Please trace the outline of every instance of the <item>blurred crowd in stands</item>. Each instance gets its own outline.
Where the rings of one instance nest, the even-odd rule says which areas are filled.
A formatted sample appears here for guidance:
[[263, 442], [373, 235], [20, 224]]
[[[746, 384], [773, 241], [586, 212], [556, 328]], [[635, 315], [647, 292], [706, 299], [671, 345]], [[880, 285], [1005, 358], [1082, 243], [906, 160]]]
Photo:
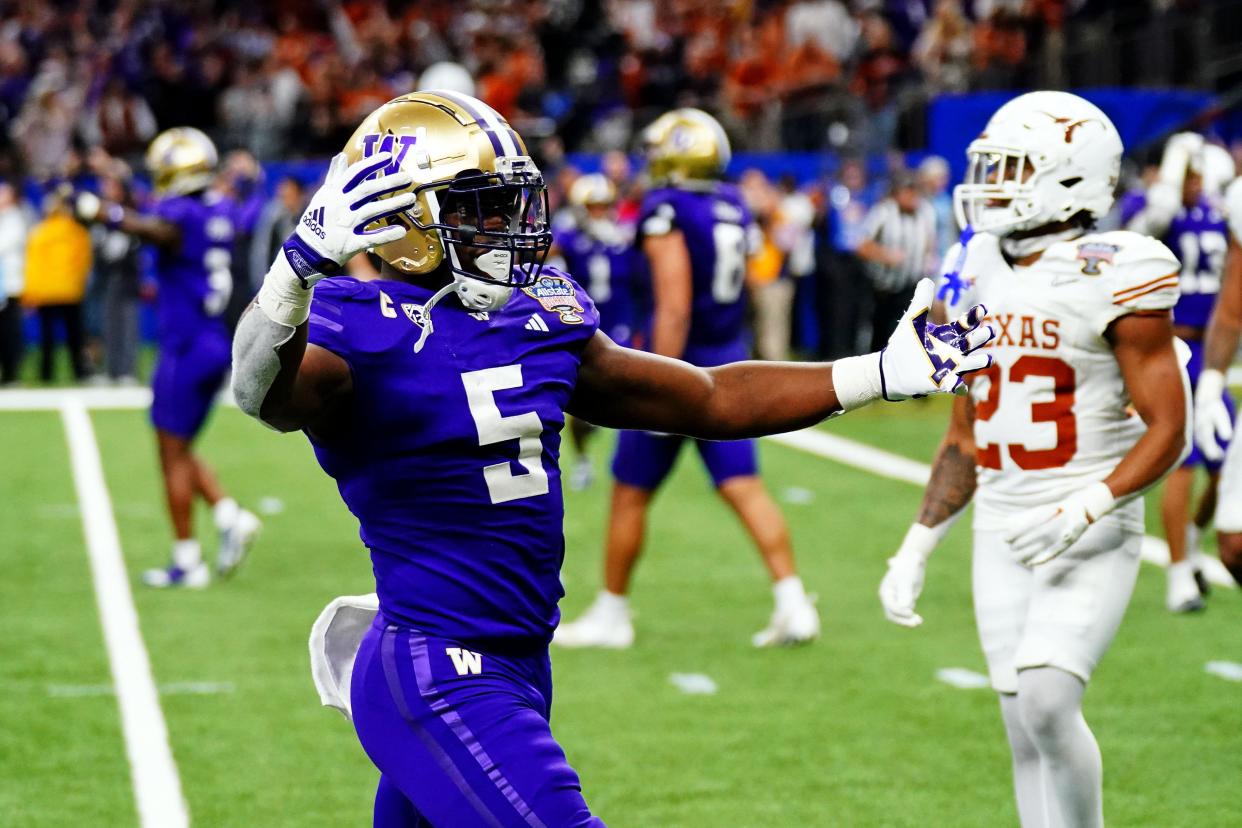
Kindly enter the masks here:
[[[486, 0], [16, 0], [0, 6], [0, 137], [11, 142], [16, 162], [37, 179], [58, 175], [74, 154], [96, 145], [131, 161], [158, 130], [181, 125], [200, 127], [224, 149], [246, 149], [260, 159], [325, 156], [335, 152], [367, 111], [419, 85], [427, 69], [448, 69], [427, 79], [443, 83], [457, 73], [546, 153], [631, 148], [636, 132], [662, 111], [696, 105], [723, 121], [738, 150], [839, 150], [863, 154], [922, 146], [922, 108], [930, 96], [946, 92], [1142, 82], [1152, 85], [1201, 84], [1193, 45], [1211, 22], [1197, 11], [1214, 0]], [[1143, 34], [1155, 31], [1170, 59], [1154, 61]]]
[[[1200, 83], [1197, 50], [1172, 47], [1204, 36], [1206, 0], [409, 0], [249, 0], [22, 0], [0, 3], [0, 341], [0, 384], [17, 380], [23, 328], [38, 328], [44, 351], [38, 374], [53, 377], [52, 349], [65, 340], [75, 376], [130, 384], [138, 375], [140, 307], [153, 293], [139, 244], [116, 230], [81, 228], [56, 190], [59, 182], [87, 181], [114, 201], [139, 206], [148, 197], [141, 180], [143, 150], [158, 130], [188, 124], [209, 133], [223, 152], [217, 192], [247, 204], [233, 264], [233, 316], [245, 305], [317, 182], [293, 177], [265, 181], [262, 160], [323, 159], [339, 150], [358, 121], [375, 106], [411, 88], [448, 86], [475, 93], [506, 115], [526, 138], [551, 180], [556, 205], [575, 175], [566, 153], [597, 152], [623, 194], [618, 220], [632, 220], [643, 179], [631, 163], [640, 129], [673, 106], [698, 106], [719, 116], [737, 149], [825, 151], [842, 160], [830, 176], [804, 184], [745, 170], [738, 179], [765, 232], [765, 246], [750, 268], [758, 354], [834, 357], [865, 350], [872, 330], [887, 330], [893, 304], [913, 280], [932, 271], [956, 234], [949, 205], [947, 164], [933, 157], [909, 172], [893, 151], [924, 146], [922, 108], [931, 95], [963, 91], [1110, 82], [1117, 73], [1164, 86]], [[1148, 31], [1175, 53], [1169, 60], [1138, 62]], [[868, 177], [867, 158], [889, 164], [884, 176]]]

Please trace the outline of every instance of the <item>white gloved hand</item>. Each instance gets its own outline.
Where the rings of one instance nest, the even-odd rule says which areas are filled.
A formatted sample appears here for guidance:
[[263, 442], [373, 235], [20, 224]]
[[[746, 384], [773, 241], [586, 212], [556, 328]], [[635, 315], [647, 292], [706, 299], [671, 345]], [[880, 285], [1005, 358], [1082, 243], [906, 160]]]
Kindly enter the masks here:
[[927, 561], [943, 533], [939, 527], [929, 527], [916, 523], [910, 527], [900, 548], [888, 561], [888, 569], [880, 585], [878, 593], [887, 619], [894, 623], [907, 627], [917, 627], [923, 623], [923, 619], [915, 610], [915, 605], [923, 587]]
[[977, 304], [949, 325], [935, 325], [928, 319], [935, 288], [932, 279], [922, 279], [916, 286], [911, 303], [885, 347], [878, 353], [843, 359], [833, 363], [833, 384], [843, 411], [852, 410], [879, 398], [895, 401], [937, 393], [966, 393], [965, 375], [991, 366], [992, 356], [977, 351], [994, 338], [996, 332], [989, 326], [981, 324], [987, 308]]
[[101, 210], [103, 202], [98, 196], [91, 192], [83, 191], [77, 193], [74, 203], [75, 213], [80, 220], [87, 223], [94, 222]]
[[80, 221], [89, 224], [100, 222], [113, 227], [120, 222], [125, 210], [118, 204], [103, 201], [100, 197], [90, 191], [80, 191], [74, 196], [73, 205], [75, 214]]
[[928, 318], [935, 290], [933, 280], [923, 278], [917, 285], [910, 305], [879, 356], [884, 399], [894, 401], [936, 393], [964, 393], [967, 389], [962, 375], [989, 367], [992, 361], [990, 354], [976, 352], [994, 338], [996, 332], [989, 326], [981, 324], [987, 309], [982, 305], [976, 305], [949, 325], [934, 325]]
[[1091, 524], [1112, 510], [1116, 505], [1115, 496], [1105, 483], [1098, 482], [1071, 494], [1058, 503], [1035, 507], [1019, 515], [1013, 529], [1003, 538], [1011, 547], [1014, 558], [1026, 566], [1037, 566], [1052, 560], [1074, 544]]
[[413, 183], [412, 173], [391, 166], [395, 157], [389, 152], [381, 152], [348, 165], [346, 156], [342, 152], [332, 159], [325, 181], [312, 198], [295, 231], [283, 244], [284, 255], [303, 288], [307, 289], [327, 276], [334, 275], [354, 256], [367, 249], [399, 240], [409, 231], [399, 223], [367, 232], [364, 228], [374, 222], [400, 213], [413, 206], [417, 196], [413, 191], [386, 198], [382, 197], [408, 187]]
[[1194, 395], [1194, 440], [1206, 458], [1212, 461], [1220, 460], [1224, 455], [1224, 447], [1233, 436], [1233, 420], [1223, 398], [1225, 379], [1223, 373], [1215, 369], [1206, 369], [1201, 372]]

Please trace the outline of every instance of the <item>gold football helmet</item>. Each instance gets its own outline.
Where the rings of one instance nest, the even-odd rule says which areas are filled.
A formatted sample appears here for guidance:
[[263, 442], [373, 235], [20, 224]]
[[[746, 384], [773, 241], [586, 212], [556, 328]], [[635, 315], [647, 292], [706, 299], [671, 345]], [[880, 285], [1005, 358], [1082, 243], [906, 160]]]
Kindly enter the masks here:
[[381, 106], [363, 121], [343, 149], [350, 163], [379, 152], [393, 152], [395, 165], [413, 174], [417, 201], [406, 211], [382, 222], [403, 224], [410, 229], [404, 238], [375, 248], [375, 254], [401, 272], [414, 274], [431, 272], [447, 260], [454, 274], [506, 286], [523, 286], [534, 282], [551, 245], [546, 187], [541, 173], [529, 156], [521, 138], [495, 110], [471, 96], [448, 90], [408, 93]]
[[573, 207], [606, 206], [615, 203], [617, 199], [617, 192], [616, 187], [610, 179], [601, 173], [580, 175], [569, 188], [568, 201]]
[[158, 194], [184, 195], [204, 189], [212, 182], [218, 161], [217, 150], [210, 138], [199, 130], [191, 127], [175, 127], [161, 133], [150, 143], [146, 156], [146, 165], [152, 176], [155, 190]]
[[644, 132], [644, 144], [650, 175], [655, 180], [676, 184], [690, 180], [708, 180], [721, 177], [731, 158], [731, 150], [728, 138], [718, 121], [706, 112], [692, 108], [682, 108], [666, 113], [655, 120]]

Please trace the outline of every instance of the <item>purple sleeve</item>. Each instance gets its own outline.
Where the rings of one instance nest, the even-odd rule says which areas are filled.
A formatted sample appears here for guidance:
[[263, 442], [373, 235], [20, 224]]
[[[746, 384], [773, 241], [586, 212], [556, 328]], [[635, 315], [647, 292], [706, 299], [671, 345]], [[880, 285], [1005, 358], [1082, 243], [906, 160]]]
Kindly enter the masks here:
[[1120, 202], [1120, 223], [1123, 228], [1128, 226], [1130, 222], [1146, 205], [1146, 195], [1141, 191], [1130, 191], [1122, 195]]
[[351, 362], [351, 349], [346, 331], [348, 304], [347, 300], [352, 292], [329, 280], [316, 286], [310, 309], [308, 324], [308, 342], [332, 351], [347, 362]]
[[153, 215], [167, 222], [181, 226], [185, 223], [187, 215], [187, 202], [181, 198], [168, 198], [156, 202], [152, 209]]

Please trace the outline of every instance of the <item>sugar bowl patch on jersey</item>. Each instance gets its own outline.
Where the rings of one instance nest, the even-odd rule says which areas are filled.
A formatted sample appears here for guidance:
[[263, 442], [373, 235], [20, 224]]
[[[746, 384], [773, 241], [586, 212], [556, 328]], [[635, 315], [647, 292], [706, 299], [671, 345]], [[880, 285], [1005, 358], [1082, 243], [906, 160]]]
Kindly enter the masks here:
[[1083, 275], [1097, 276], [1102, 274], [1099, 266], [1101, 262], [1112, 264], [1116, 255], [1120, 249], [1119, 246], [1096, 241], [1079, 243], [1077, 258], [1083, 262], [1082, 271]]
[[551, 273], [552, 268], [546, 268], [535, 283], [522, 289], [523, 293], [535, 300], [547, 311], [557, 313], [562, 323], [576, 325], [582, 325], [585, 320], [583, 316], [584, 308], [579, 300], [576, 286], [568, 277]]

